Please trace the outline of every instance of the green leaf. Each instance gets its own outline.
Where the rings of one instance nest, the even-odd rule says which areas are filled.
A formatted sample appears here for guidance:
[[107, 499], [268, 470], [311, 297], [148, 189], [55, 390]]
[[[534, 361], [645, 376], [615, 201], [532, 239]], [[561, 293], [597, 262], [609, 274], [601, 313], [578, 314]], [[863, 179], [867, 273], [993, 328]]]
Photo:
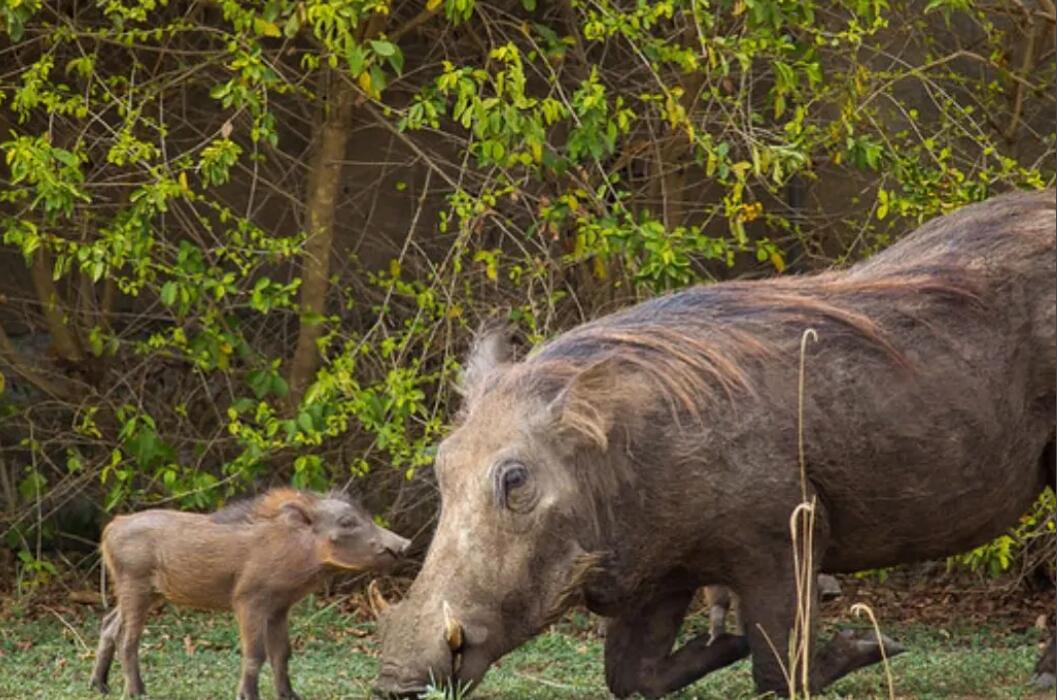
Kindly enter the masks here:
[[392, 56], [388, 57], [389, 64], [390, 64], [396, 73], [401, 74], [403, 70], [404, 62], [404, 56], [399, 47], [394, 47], [395, 51]]
[[246, 379], [247, 385], [251, 388], [258, 400], [262, 400], [268, 395], [272, 388], [273, 384], [273, 374], [267, 370], [255, 370], [248, 373]]
[[371, 46], [375, 53], [383, 57], [389, 57], [394, 55], [398, 50], [396, 46], [390, 42], [383, 40], [371, 40]]
[[353, 76], [357, 76], [362, 73], [367, 59], [367, 54], [363, 47], [354, 43], [350, 40], [347, 45], [346, 52], [346, 60], [349, 66], [349, 71]]
[[173, 306], [176, 300], [178, 289], [177, 283], [174, 281], [168, 281], [163, 286], [161, 290], [160, 297], [161, 302], [166, 306]]
[[252, 410], [256, 407], [257, 403], [253, 400], [247, 397], [243, 397], [232, 403], [232, 408], [238, 413], [245, 413]]

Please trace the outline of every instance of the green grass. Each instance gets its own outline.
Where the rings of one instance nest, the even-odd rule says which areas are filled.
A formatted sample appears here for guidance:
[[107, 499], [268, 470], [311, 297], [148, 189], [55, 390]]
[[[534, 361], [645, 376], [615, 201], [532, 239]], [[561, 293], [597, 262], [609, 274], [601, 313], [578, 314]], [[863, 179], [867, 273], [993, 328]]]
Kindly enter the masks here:
[[[1020, 633], [984, 628], [938, 630], [914, 626], [885, 627], [887, 633], [905, 644], [910, 651], [892, 661], [897, 696], [904, 698], [1034, 698], [1025, 687], [1037, 655], [1038, 630]], [[15, 616], [0, 620], [0, 698], [68, 700], [94, 698], [88, 685], [100, 615], [95, 611], [64, 612], [41, 610], [31, 618]], [[209, 700], [234, 698], [240, 658], [235, 627], [231, 617], [167, 609], [152, 617], [144, 637], [141, 660], [150, 698], [170, 700]], [[501, 660], [472, 697], [496, 700], [572, 700], [608, 698], [603, 679], [600, 641], [586, 631], [592, 626], [587, 616], [574, 614], [556, 628]], [[292, 625], [296, 650], [291, 666], [295, 687], [306, 700], [365, 698], [376, 668], [373, 626], [343, 615], [310, 599], [296, 608]], [[670, 696], [678, 700], [739, 700], [753, 698], [748, 662], [743, 661]], [[825, 698], [887, 698], [881, 669], [860, 670], [835, 686]], [[120, 665], [115, 663], [111, 680], [113, 697], [121, 697]], [[261, 676], [263, 698], [275, 697], [267, 672]], [[705, 621], [694, 618], [688, 632], [700, 631]]]

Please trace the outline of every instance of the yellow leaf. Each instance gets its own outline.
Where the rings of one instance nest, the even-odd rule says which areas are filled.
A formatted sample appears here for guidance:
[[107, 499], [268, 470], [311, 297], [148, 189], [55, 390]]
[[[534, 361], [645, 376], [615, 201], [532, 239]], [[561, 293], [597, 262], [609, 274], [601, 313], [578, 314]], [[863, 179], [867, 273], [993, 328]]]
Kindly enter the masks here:
[[396, 278], [400, 276], [401, 268], [400, 261], [396, 259], [392, 259], [389, 264], [389, 270], [391, 277]]
[[259, 35], [269, 37], [281, 37], [281, 32], [278, 26], [274, 23], [257, 16], [254, 20], [254, 30]]
[[367, 72], [362, 72], [357, 78], [357, 82], [364, 91], [369, 94], [373, 94], [371, 75]]
[[596, 277], [601, 280], [605, 280], [608, 273], [605, 264], [600, 256], [595, 256], [593, 260], [594, 273]]
[[783, 272], [785, 268], [785, 263], [780, 253], [776, 251], [770, 254], [770, 260], [772, 264], [779, 273]]
[[178, 183], [181, 190], [186, 193], [190, 190], [189, 186], [186, 171], [181, 171], [178, 176]]
[[729, 167], [735, 174], [738, 179], [744, 181], [747, 171], [752, 167], [751, 163], [744, 161], [740, 161]]
[[427, 0], [426, 9], [431, 12], [436, 10], [443, 4], [443, 0]]

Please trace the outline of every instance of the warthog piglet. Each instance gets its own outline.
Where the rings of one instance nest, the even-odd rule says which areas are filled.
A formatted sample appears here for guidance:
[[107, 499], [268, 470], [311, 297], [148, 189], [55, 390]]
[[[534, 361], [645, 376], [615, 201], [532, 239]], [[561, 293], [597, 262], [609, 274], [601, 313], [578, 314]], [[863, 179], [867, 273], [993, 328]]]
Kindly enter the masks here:
[[110, 666], [118, 646], [129, 696], [145, 694], [138, 661], [138, 648], [148, 609], [160, 597], [176, 605], [235, 612], [239, 626], [242, 655], [242, 673], [237, 697], [241, 700], [258, 700], [258, 675], [266, 658], [271, 663], [279, 699], [296, 700], [287, 671], [290, 649], [287, 618], [290, 607], [316, 588], [329, 571], [363, 571], [384, 569], [407, 551], [409, 541], [375, 524], [368, 513], [343, 495], [329, 495], [279, 488], [252, 499], [235, 503], [209, 515], [157, 509], [114, 518], [103, 531], [101, 548], [107, 571], [112, 579], [117, 605], [103, 620], [91, 686], [105, 694]]

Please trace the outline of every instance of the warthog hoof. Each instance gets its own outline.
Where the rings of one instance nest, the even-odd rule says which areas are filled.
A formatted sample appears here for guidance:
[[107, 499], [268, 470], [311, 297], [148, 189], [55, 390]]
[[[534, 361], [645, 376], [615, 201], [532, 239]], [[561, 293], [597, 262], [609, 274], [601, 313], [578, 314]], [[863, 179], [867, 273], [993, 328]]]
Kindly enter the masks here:
[[816, 664], [818, 675], [816, 690], [820, 690], [852, 671], [893, 657], [906, 651], [904, 646], [882, 634], [879, 642], [874, 630], [841, 630], [834, 637], [820, 652]]
[[301, 696], [292, 690], [288, 690], [278, 694], [278, 700], [302, 700]]
[[871, 630], [848, 633], [848, 638], [853, 640], [856, 649], [860, 654], [867, 655], [876, 654], [880, 661], [880, 652], [883, 645], [884, 656], [890, 658], [906, 651], [904, 646], [881, 633], [879, 645], [877, 634]]
[[1057, 676], [1051, 672], [1043, 672], [1041, 673], [1037, 673], [1032, 677], [1031, 682], [1032, 687], [1039, 690], [1043, 690], [1052, 689], [1057, 686]]
[[90, 684], [91, 688], [103, 695], [109, 694], [110, 689], [108, 683], [104, 681], [97, 679], [93, 679]]

